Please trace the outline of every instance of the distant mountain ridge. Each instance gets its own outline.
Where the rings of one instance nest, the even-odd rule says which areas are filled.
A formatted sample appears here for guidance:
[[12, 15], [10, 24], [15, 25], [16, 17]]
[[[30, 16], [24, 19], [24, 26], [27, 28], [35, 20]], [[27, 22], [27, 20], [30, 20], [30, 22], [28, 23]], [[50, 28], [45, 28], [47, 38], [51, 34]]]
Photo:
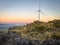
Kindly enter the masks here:
[[26, 24], [24, 23], [0, 23], [0, 30], [8, 30], [10, 28], [17, 26], [22, 26]]

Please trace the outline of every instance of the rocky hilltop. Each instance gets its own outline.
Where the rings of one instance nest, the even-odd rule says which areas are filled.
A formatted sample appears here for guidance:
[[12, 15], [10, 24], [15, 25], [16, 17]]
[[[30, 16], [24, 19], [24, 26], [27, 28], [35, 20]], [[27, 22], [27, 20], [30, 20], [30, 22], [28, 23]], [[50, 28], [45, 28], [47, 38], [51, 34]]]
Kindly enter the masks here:
[[60, 20], [54, 20], [52, 21], [47, 22], [37, 21], [32, 22], [34, 23], [27, 24], [23, 26], [16, 26], [8, 29], [8, 31], [2, 31], [4, 32], [0, 31], [0, 44], [3, 45], [60, 45]]

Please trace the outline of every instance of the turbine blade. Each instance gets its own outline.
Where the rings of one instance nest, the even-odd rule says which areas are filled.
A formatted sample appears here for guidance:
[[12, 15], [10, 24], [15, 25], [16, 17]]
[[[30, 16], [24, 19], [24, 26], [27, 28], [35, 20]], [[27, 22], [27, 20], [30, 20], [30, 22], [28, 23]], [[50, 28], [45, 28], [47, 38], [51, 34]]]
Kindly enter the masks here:
[[44, 15], [45, 15], [41, 10], [39, 11]]

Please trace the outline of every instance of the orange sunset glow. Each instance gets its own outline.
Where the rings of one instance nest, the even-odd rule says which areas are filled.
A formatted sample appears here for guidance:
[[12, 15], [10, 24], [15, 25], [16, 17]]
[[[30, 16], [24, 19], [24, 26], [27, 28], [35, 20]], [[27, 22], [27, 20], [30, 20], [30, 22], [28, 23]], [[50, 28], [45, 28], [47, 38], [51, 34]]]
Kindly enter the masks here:
[[[23, 23], [30, 23], [36, 20], [38, 20], [38, 9], [39, 9], [39, 5], [38, 3], [40, 0], [26, 0], [26, 1], [25, 0], [22, 1], [22, 0], [21, 1], [1, 1], [0, 3], [2, 4], [0, 4], [0, 23], [20, 23], [20, 22], [23, 22]], [[50, 3], [49, 1], [45, 1], [45, 0], [43, 1], [41, 0], [41, 3], [40, 3], [40, 9], [44, 14], [40, 13], [40, 21], [44, 21], [44, 22], [50, 21], [50, 20], [54, 20], [54, 19], [60, 19], [60, 10], [59, 9], [60, 9], [60, 7], [59, 4], [60, 2], [57, 3], [52, 1]], [[49, 3], [48, 2], [49, 2]], [[45, 15], [44, 15], [45, 14]]]

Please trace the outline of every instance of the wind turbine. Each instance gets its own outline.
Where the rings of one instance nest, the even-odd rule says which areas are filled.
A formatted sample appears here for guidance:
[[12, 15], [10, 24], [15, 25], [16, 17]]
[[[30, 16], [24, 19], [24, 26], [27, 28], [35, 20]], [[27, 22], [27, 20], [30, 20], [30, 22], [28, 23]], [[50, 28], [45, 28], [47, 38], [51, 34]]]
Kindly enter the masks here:
[[38, 21], [40, 21], [40, 17], [41, 19], [40, 14], [41, 12], [44, 16], [45, 15], [40, 9], [40, 0], [39, 3], [39, 9], [37, 10], [38, 14]]

